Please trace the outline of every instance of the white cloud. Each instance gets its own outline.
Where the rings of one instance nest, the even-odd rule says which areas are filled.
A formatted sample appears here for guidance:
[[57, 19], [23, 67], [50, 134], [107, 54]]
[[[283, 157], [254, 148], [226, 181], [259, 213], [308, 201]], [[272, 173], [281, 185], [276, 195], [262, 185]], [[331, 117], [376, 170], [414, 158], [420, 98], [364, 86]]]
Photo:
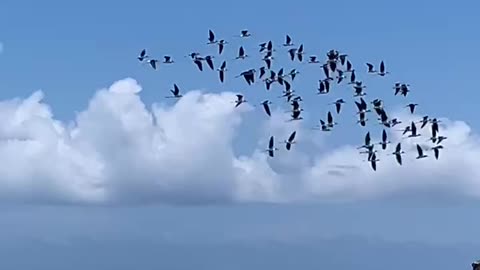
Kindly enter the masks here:
[[[42, 102], [43, 92], [37, 91], [25, 100], [17, 99], [0, 102], [0, 200], [29, 202], [84, 203], [220, 203], [254, 201], [285, 202], [308, 200], [352, 200], [380, 197], [402, 192], [419, 191], [443, 192], [464, 196], [480, 197], [480, 150], [477, 137], [465, 122], [442, 119], [441, 134], [447, 137], [440, 159], [415, 160], [415, 142], [425, 144], [426, 137], [403, 140], [403, 149], [408, 152], [404, 157], [404, 166], [397, 166], [393, 156], [379, 155], [378, 171], [373, 172], [368, 164], [362, 161], [355, 146], [347, 145], [334, 150], [324, 149], [322, 141], [333, 139], [310, 131], [310, 126], [304, 126], [299, 122], [284, 123], [287, 118], [282, 110], [274, 110], [272, 118], [264, 123], [266, 128], [261, 138], [251, 138], [258, 143], [258, 149], [246, 156], [236, 156], [232, 145], [236, 135], [252, 136], [240, 129], [243, 115], [254, 109], [249, 105], [234, 108], [235, 93], [209, 94], [198, 91], [191, 91], [173, 105], [155, 104], [148, 110], [137, 94], [142, 90], [135, 80], [127, 78], [97, 92], [86, 109], [78, 114], [74, 123], [65, 123], [55, 120], [48, 105]], [[298, 142], [291, 152], [279, 151], [274, 159], [270, 159], [262, 151], [270, 135], [275, 135], [277, 142], [285, 138], [296, 129]], [[396, 115], [407, 124], [411, 115]], [[314, 148], [323, 151], [302, 151]], [[395, 142], [401, 138], [390, 138]], [[388, 152], [392, 152], [393, 144]]]

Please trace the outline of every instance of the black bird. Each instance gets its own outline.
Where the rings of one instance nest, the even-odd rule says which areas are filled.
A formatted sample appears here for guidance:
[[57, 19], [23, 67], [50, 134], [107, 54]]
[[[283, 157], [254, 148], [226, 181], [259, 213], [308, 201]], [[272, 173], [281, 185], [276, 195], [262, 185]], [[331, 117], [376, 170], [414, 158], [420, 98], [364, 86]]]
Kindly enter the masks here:
[[371, 140], [370, 132], [367, 132], [364, 139], [364, 145], [363, 145], [359, 147], [357, 147], [357, 149], [366, 148], [370, 147], [371, 145], [372, 147]]
[[172, 89], [170, 90], [173, 95], [174, 96], [168, 96], [165, 98], [179, 98], [183, 96], [180, 93], [179, 87], [175, 84], [174, 85], [174, 89]]
[[267, 100], [263, 101], [262, 103], [264, 110], [268, 116], [271, 116], [271, 112], [270, 109], [269, 104], [271, 104], [271, 102]]
[[163, 63], [166, 64], [170, 64], [174, 63], [174, 62], [171, 56], [164, 56], [164, 60]]
[[301, 114], [301, 110], [295, 110], [297, 111], [293, 111], [291, 117], [293, 118], [290, 120], [300, 120], [304, 119], [299, 115]]
[[418, 155], [417, 155], [416, 159], [422, 159], [428, 157], [428, 156], [424, 154], [422, 147], [418, 144], [416, 146]]
[[250, 37], [251, 35], [251, 33], [246, 29], [242, 30], [241, 29], [240, 37], [247, 38], [245, 37]]
[[269, 142], [268, 149], [266, 150], [268, 153], [270, 157], [274, 157], [274, 151], [276, 151], [279, 149], [274, 147], [274, 138], [275, 137], [271, 136]]
[[221, 55], [223, 51], [225, 45], [229, 43], [227, 42], [226, 41], [222, 39], [221, 41], [220, 39], [217, 43], [218, 47], [218, 51], [219, 55]]
[[376, 162], [380, 160], [376, 158], [376, 154], [374, 153], [373, 152], [370, 158], [371, 166], [374, 171], [376, 171], [377, 165], [376, 167]]
[[401, 84], [400, 82], [396, 82], [392, 88], [395, 90], [394, 95], [398, 95], [399, 91], [400, 93], [401, 88]]
[[323, 80], [319, 80], [319, 86], [317, 94], [326, 94], [328, 93], [330, 89], [330, 85], [327, 79], [326, 81]]
[[407, 87], [410, 85], [406, 84], [402, 84], [400, 87], [400, 94], [406, 97], [408, 93], [409, 92], [410, 92], [409, 88]]
[[234, 102], [236, 103], [235, 107], [237, 107], [243, 103], [247, 102], [248, 101], [244, 99], [243, 95], [239, 94], [235, 95], [237, 96], [237, 100]]
[[295, 69], [289, 70], [291, 71], [287, 74], [291, 77], [291, 79], [293, 82], [297, 74], [301, 73], [298, 71], [294, 68]]
[[328, 60], [330, 61], [337, 60], [339, 55], [339, 52], [337, 50], [331, 49], [333, 50], [329, 50], [326, 55], [327, 55]]
[[358, 113], [362, 113], [362, 112], [364, 113], [369, 112], [371, 111], [367, 109], [367, 104], [363, 98], [360, 98], [360, 102], [355, 101], [356, 107], [357, 105]]
[[383, 150], [386, 150], [387, 146], [387, 144], [391, 143], [389, 140], [388, 142], [387, 133], [385, 129], [383, 129], [382, 136], [382, 140], [379, 144], [381, 145]]
[[363, 92], [363, 89], [366, 88], [361, 81], [356, 81], [353, 87], [354, 89], [354, 97], [359, 97], [367, 95], [365, 94], [367, 93]]
[[376, 70], [374, 69], [374, 65], [370, 63], [366, 63], [366, 64], [368, 68], [367, 72], [370, 73], [376, 73]]
[[286, 145], [286, 149], [289, 150], [291, 149], [292, 144], [293, 144], [297, 143], [294, 140], [296, 135], [296, 131], [293, 131], [289, 137], [288, 140], [285, 141]]
[[336, 108], [337, 115], [338, 114], [339, 114], [341, 109], [341, 105], [345, 103], [347, 103], [342, 99], [338, 99], [334, 102], [330, 104], [335, 104]]
[[410, 137], [418, 137], [422, 135], [418, 133], [417, 134], [417, 129], [415, 124], [412, 120], [410, 128], [411, 135], [407, 136]]
[[327, 132], [332, 130], [327, 126], [327, 125], [322, 119], [318, 120], [320, 121], [320, 125], [315, 126], [317, 127], [311, 128], [314, 129], [320, 129], [322, 131]]
[[422, 130], [429, 122], [429, 117], [427, 116], [423, 116], [422, 120], [418, 122], [422, 124], [421, 127]]
[[220, 71], [219, 72], [219, 78], [222, 83], [224, 82], [225, 74], [226, 70], [227, 72], [226, 65], [226, 61], [223, 61], [223, 62], [220, 68], [216, 70]]
[[267, 49], [267, 42], [262, 42], [264, 43], [260, 43], [259, 46], [260, 47], [259, 52], [261, 53]]
[[269, 41], [268, 41], [266, 46], [267, 52], [268, 53], [272, 53], [274, 51], [273, 46], [273, 44], [271, 40]]
[[245, 53], [243, 46], [240, 46], [238, 53], [238, 57], [237, 55], [236, 59], [244, 59], [249, 56]]
[[158, 69], [157, 68], [157, 63], [160, 61], [156, 59], [151, 59], [147, 61], [154, 70]]
[[212, 30], [209, 30], [209, 32], [208, 43], [206, 44], [213, 44], [217, 43], [216, 38], [215, 40], [215, 35]]
[[259, 77], [259, 79], [263, 79], [262, 78], [266, 73], [266, 67], [260, 67], [259, 72], [260, 72]]
[[337, 124], [337, 123], [334, 122], [333, 117], [330, 111], [327, 114], [327, 123], [328, 127], [333, 128], [333, 126]]
[[296, 48], [292, 48], [288, 50], [288, 52], [290, 56], [291, 61], [294, 61], [295, 59], [296, 54], [297, 50]]
[[317, 61], [317, 56], [311, 55], [313, 56], [309, 56], [309, 60], [308, 63], [319, 63], [318, 59]]
[[402, 156], [400, 156], [406, 152], [402, 151], [401, 147], [401, 143], [398, 143], [396, 147], [396, 148], [395, 152], [391, 153], [396, 156], [396, 160], [399, 165], [402, 165]]
[[380, 69], [378, 73], [377, 74], [383, 77], [384, 76], [387, 74], [389, 74], [389, 72], [387, 71], [385, 71], [385, 65], [383, 59], [380, 64]]
[[236, 76], [236, 78], [243, 76], [247, 83], [250, 85], [253, 83], [254, 83], [255, 76], [255, 69], [251, 69], [246, 71], [245, 71], [240, 74], [241, 75]]
[[413, 114], [415, 110], [416, 106], [417, 106], [419, 105], [415, 103], [411, 103], [407, 105], [404, 107], [408, 107], [410, 110], [411, 114]]
[[209, 66], [211, 70], [214, 70], [213, 57], [214, 56], [209, 56], [211, 55], [207, 56], [206, 55], [205, 60], [206, 62], [208, 66]]
[[284, 42], [283, 46], [288, 47], [288, 46], [292, 46], [294, 45], [290, 36], [287, 34], [286, 37], [285, 44]]
[[301, 44], [296, 52], [297, 57], [300, 62], [304, 61], [303, 60], [304, 49], [303, 44]]
[[195, 59], [195, 58], [200, 56], [201, 55], [197, 52], [192, 52], [189, 54], [187, 55], [190, 56], [192, 60]]
[[395, 127], [393, 126], [403, 123], [401, 121], [396, 118], [393, 118], [391, 121], [391, 127]]
[[143, 49], [140, 53], [138, 57], [136, 58], [141, 62], [147, 58], [149, 57], [146, 53], [146, 49]]

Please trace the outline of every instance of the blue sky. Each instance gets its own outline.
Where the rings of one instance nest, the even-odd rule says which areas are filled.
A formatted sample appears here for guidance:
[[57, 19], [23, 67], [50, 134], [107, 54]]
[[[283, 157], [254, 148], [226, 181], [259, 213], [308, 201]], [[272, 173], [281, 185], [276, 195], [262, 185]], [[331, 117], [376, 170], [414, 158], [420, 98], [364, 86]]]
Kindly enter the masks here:
[[[419, 103], [418, 116], [427, 115], [463, 121], [471, 128], [472, 137], [476, 136], [480, 123], [474, 113], [478, 95], [476, 78], [478, 57], [475, 52], [480, 45], [480, 38], [474, 34], [479, 21], [476, 13], [480, 6], [472, 1], [342, 1], [329, 4], [309, 1], [277, 2], [243, 0], [241, 5], [222, 1], [173, 1], [164, 3], [157, 1], [83, 1], [67, 3], [63, 1], [27, 1], [17, 0], [0, 3], [0, 41], [4, 45], [0, 57], [0, 100], [29, 97], [35, 90], [41, 90], [55, 117], [66, 125], [89, 105], [97, 91], [127, 77], [135, 79], [144, 89], [138, 94], [149, 110], [154, 102], [172, 106], [174, 101], [162, 99], [175, 82], [183, 91], [201, 89], [207, 92], [241, 92], [254, 104], [268, 98], [280, 105], [278, 87], [267, 93], [262, 85], [248, 87], [244, 81], [232, 77], [251, 67], [259, 68], [258, 43], [271, 40], [278, 46], [289, 33], [297, 44], [304, 43], [306, 55], [315, 54], [322, 60], [329, 48], [348, 53], [359, 77], [368, 85], [368, 99], [376, 97], [384, 99], [388, 109], [395, 110], [411, 101]], [[398, 185], [383, 184], [382, 192], [371, 186], [352, 193], [348, 188], [332, 195], [366, 196], [369, 191], [383, 195], [363, 203], [267, 205], [253, 203], [238, 205], [228, 203], [196, 206], [142, 205], [131, 208], [130, 201], [155, 201], [155, 196], [165, 195], [173, 201], [182, 200], [175, 197], [199, 190], [217, 200], [225, 199], [217, 191], [231, 192], [231, 187], [218, 184], [227, 174], [212, 178], [212, 185], [194, 184], [190, 190], [181, 186], [178, 193], [155, 193], [156, 187], [128, 182], [115, 187], [114, 192], [127, 206], [74, 206], [57, 202], [70, 201], [68, 193], [52, 196], [70, 188], [66, 185], [42, 187], [34, 184], [16, 188], [13, 182], [6, 181], [14, 196], [2, 191], [4, 217], [0, 248], [13, 255], [1, 263], [16, 269], [28, 269], [28, 264], [17, 265], [19, 256], [44, 250], [46, 259], [36, 258], [38, 269], [61, 269], [49, 256], [66, 246], [65, 253], [76, 258], [89, 255], [87, 244], [110, 249], [97, 254], [104, 267], [121, 267], [122, 260], [142, 259], [145, 267], [160, 266], [187, 269], [188, 263], [177, 260], [155, 261], [156, 256], [146, 252], [148, 245], [172, 250], [173, 258], [200, 243], [216, 237], [227, 243], [227, 254], [220, 265], [239, 259], [243, 247], [256, 248], [262, 239], [285, 242], [293, 261], [308, 260], [307, 268], [321, 266], [341, 267], [336, 261], [326, 265], [315, 261], [315, 256], [295, 253], [293, 238], [306, 243], [318, 238], [314, 243], [320, 251], [324, 238], [332, 237], [340, 244], [345, 237], [348, 245], [357, 239], [366, 246], [372, 240], [379, 247], [391, 245], [400, 254], [412, 254], [393, 258], [410, 261], [412, 267], [427, 265], [420, 255], [407, 252], [408, 248], [392, 243], [413, 242], [420, 249], [443, 258], [447, 269], [467, 269], [475, 255], [471, 245], [478, 249], [480, 243], [475, 236], [480, 223], [476, 210], [478, 182], [465, 180], [460, 188], [452, 188], [453, 172], [473, 170], [472, 166], [458, 153], [450, 171], [443, 172], [444, 184], [429, 188], [430, 180], [419, 186], [409, 185], [399, 188], [399, 194], [388, 193]], [[273, 70], [297, 68], [301, 72], [293, 85], [305, 100], [306, 128], [312, 126], [331, 109], [325, 105], [342, 96], [348, 101], [335, 134], [329, 137], [323, 152], [347, 144], [361, 145], [365, 130], [355, 125], [352, 91], [345, 86], [333, 88], [331, 96], [315, 95], [318, 80], [324, 77], [320, 68], [290, 62], [283, 48], [277, 48], [277, 60], [273, 66]], [[228, 61], [227, 83], [220, 85], [217, 73], [209, 70], [201, 72], [184, 56], [193, 51], [216, 54], [216, 47], [206, 46], [208, 29], [230, 42], [225, 49], [226, 60], [234, 58], [241, 43], [252, 57], [242, 62]], [[263, 143], [269, 133], [258, 128], [265, 119], [260, 111], [244, 113], [241, 129], [233, 142], [235, 153], [250, 156], [259, 143]], [[176, 64], [154, 71], [137, 61], [136, 56], [143, 47], [153, 56], [172, 55]], [[383, 59], [391, 75], [384, 78], [367, 76], [365, 62], [378, 64]], [[396, 80], [411, 83], [412, 93], [406, 98], [393, 96], [392, 85]], [[133, 240], [137, 248], [129, 252], [129, 256], [110, 261], [101, 259], [124, 253], [112, 247], [125, 247]], [[232, 37], [245, 27], [254, 35], [246, 41]], [[89, 122], [97, 115], [85, 114], [84, 121], [99, 130], [109, 124]], [[140, 171], [139, 166], [114, 171], [113, 176]], [[98, 132], [114, 145], [106, 148], [111, 153], [120, 139]], [[308, 153], [316, 150], [300, 143], [299, 148]], [[293, 167], [283, 178], [296, 179]], [[54, 173], [83, 178], [60, 169]], [[34, 173], [44, 173], [42, 169], [19, 168]], [[380, 135], [381, 127], [372, 127], [373, 136]], [[455, 246], [462, 250], [445, 259]], [[385, 261], [380, 260], [369, 269], [378, 269]], [[179, 133], [194, 133], [183, 127], [179, 124]], [[278, 169], [287, 159], [269, 165]], [[205, 267], [215, 267], [215, 263], [204, 259]], [[130, 197], [123, 195], [126, 189], [138, 195]], [[429, 175], [433, 167], [424, 167], [424, 175]], [[198, 252], [211, 260], [207, 249]], [[192, 201], [205, 199], [201, 195], [191, 197]], [[79, 262], [77, 270], [88, 265], [84, 262]], [[7, 180], [14, 175], [0, 173]], [[288, 183], [285, 191], [296, 185]], [[338, 243], [338, 253], [345, 247]], [[84, 136], [92, 139], [96, 132]], [[221, 157], [206, 165], [222, 161]], [[1, 151], [0, 159], [8, 159]], [[394, 175], [385, 173], [386, 180]], [[460, 196], [471, 192], [475, 196]], [[45, 207], [44, 201], [54, 204]]]

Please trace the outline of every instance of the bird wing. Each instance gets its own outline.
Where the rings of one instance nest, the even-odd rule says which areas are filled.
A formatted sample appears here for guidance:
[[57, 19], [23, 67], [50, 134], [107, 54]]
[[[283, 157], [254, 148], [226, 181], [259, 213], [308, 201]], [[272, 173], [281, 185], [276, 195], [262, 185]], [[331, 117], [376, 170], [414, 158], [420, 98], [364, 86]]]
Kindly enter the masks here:
[[214, 66], [212, 58], [210, 58], [210, 57], [206, 59], [206, 61], [209, 67], [213, 70], [214, 70]]
[[295, 49], [290, 49], [289, 52], [291, 60], [292, 61], [294, 61], [295, 57]]
[[396, 147], [396, 152], [400, 152], [401, 150], [401, 143], [398, 143]]
[[385, 69], [384, 61], [381, 61], [380, 66], [380, 72], [383, 73], [384, 73]]
[[363, 98], [360, 98], [361, 109], [359, 110], [366, 110], [367, 108], [367, 104]]
[[418, 156], [422, 156], [423, 154], [423, 150], [419, 144], [416, 145], [417, 148]]
[[293, 131], [291, 135], [290, 135], [288, 140], [290, 143], [294, 141], [292, 140], [294, 140], [296, 135], [296, 131], [294, 131], [294, 133]]
[[323, 65], [323, 68], [322, 66], [325, 75], [327, 79], [328, 77], [329, 79], [329, 70], [327, 65]]
[[264, 103], [263, 106], [265, 111], [268, 116], [271, 116], [271, 112], [268, 104], [266, 103]]
[[197, 66], [200, 71], [203, 71], [203, 66], [201, 61], [199, 60], [194, 60], [194, 62]]
[[402, 156], [400, 154], [396, 154], [396, 159], [399, 164], [402, 165]]
[[238, 56], [240, 57], [244, 56], [244, 52], [245, 54], [243, 46], [240, 46]]
[[223, 83], [224, 81], [224, 71], [222, 70], [220, 71], [219, 72], [219, 77], [221, 82]]
[[290, 44], [291, 42], [291, 38], [287, 33], [286, 38], [286, 44]]
[[387, 134], [385, 128], [382, 133], [382, 141], [385, 142], [387, 141]]
[[273, 149], [274, 147], [274, 138], [275, 137], [271, 136], [269, 142], [269, 149]]
[[224, 46], [224, 44], [219, 43], [219, 54], [222, 54]]
[[366, 136], [365, 137], [365, 145], [370, 145], [371, 140], [370, 133], [371, 132], [367, 132]]
[[212, 30], [209, 30], [209, 41], [213, 41], [212, 42], [215, 40], [215, 36]]
[[335, 106], [336, 106], [336, 110], [337, 114], [340, 113], [341, 107], [341, 103], [336, 103]]

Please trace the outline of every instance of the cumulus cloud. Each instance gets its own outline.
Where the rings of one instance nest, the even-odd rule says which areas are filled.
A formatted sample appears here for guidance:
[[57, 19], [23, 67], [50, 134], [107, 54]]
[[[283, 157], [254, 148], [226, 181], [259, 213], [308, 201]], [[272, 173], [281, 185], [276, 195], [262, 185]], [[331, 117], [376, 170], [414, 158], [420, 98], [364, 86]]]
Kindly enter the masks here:
[[[28, 202], [113, 204], [134, 203], [157, 203], [180, 204], [253, 202], [286, 202], [321, 200], [336, 201], [365, 199], [412, 191], [444, 192], [462, 196], [480, 197], [480, 150], [477, 137], [465, 122], [442, 119], [441, 134], [447, 137], [440, 159], [415, 160], [415, 143], [426, 144], [427, 135], [413, 139], [401, 139], [399, 133], [391, 133], [393, 142], [401, 141], [406, 152], [403, 166], [396, 165], [394, 157], [381, 153], [376, 173], [358, 154], [357, 145], [345, 145], [336, 149], [326, 149], [324, 142], [333, 139], [296, 121], [285, 124], [288, 117], [281, 109], [274, 110], [272, 117], [261, 124], [260, 138], [251, 137], [257, 148], [249, 154], [238, 156], [232, 144], [238, 136], [252, 136], [241, 128], [244, 115], [255, 109], [249, 105], [234, 108], [235, 93], [213, 94], [195, 90], [187, 93], [175, 103], [154, 104], [149, 109], [140, 99], [141, 86], [133, 79], [127, 78], [116, 82], [107, 89], [99, 90], [90, 101], [87, 108], [78, 114], [72, 123], [57, 121], [53, 116], [50, 107], [42, 101], [44, 94], [39, 90], [26, 99], [16, 99], [0, 102], [0, 200]], [[275, 135], [277, 142], [287, 138], [292, 130], [297, 130], [298, 142], [291, 152], [279, 151], [274, 159], [270, 159], [263, 151], [270, 135]], [[420, 117], [399, 113], [395, 115], [407, 123]], [[421, 133], [430, 133], [427, 126]], [[393, 152], [393, 143], [386, 152]], [[432, 151], [426, 153], [433, 157]]]

